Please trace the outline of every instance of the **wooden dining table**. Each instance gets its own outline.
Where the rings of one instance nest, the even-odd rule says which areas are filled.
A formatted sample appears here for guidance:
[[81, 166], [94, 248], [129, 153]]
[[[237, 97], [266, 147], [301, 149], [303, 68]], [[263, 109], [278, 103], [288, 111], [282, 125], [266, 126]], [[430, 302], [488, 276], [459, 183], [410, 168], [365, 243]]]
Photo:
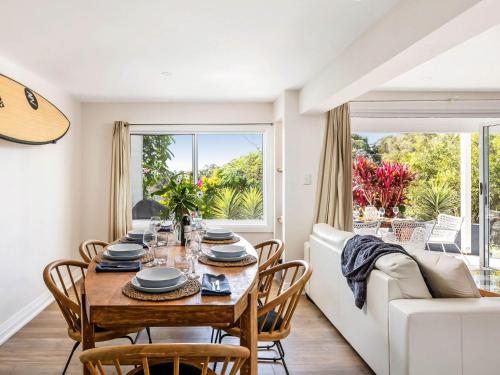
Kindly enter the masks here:
[[[82, 344], [83, 350], [95, 347], [94, 333], [96, 326], [115, 328], [188, 326], [210, 326], [214, 324], [239, 322], [241, 332], [240, 345], [248, 348], [251, 354], [241, 370], [242, 374], [257, 374], [257, 301], [258, 263], [239, 267], [219, 267], [206, 265], [199, 262], [196, 265], [196, 273], [201, 277], [204, 273], [225, 274], [229, 282], [232, 292], [230, 296], [202, 296], [200, 292], [192, 296], [170, 301], [145, 301], [132, 299], [122, 294], [122, 288], [135, 276], [135, 272], [96, 272], [95, 257], [89, 265], [82, 288]], [[184, 246], [176, 245], [161, 247], [157, 250], [168, 253], [167, 266], [174, 266], [176, 256], [185, 255]], [[257, 256], [255, 249], [248, 241], [241, 237], [238, 245], [245, 246], [248, 253]], [[203, 248], [214, 245], [203, 244]], [[84, 366], [83, 373], [89, 374]]]

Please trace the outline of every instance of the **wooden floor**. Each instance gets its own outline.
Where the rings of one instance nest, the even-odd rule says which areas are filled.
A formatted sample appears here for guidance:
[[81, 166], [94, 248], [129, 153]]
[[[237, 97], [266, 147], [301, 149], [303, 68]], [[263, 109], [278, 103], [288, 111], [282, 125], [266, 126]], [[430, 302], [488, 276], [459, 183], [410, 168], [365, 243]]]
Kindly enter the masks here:
[[[322, 374], [345, 375], [374, 374], [369, 368], [315, 306], [304, 297], [299, 306], [292, 322], [292, 333], [283, 343], [286, 353], [287, 363], [291, 374]], [[61, 374], [65, 362], [73, 344], [66, 334], [66, 324], [57, 306], [54, 303], [3, 345], [0, 348], [0, 375], [46, 375]], [[210, 329], [206, 327], [198, 328], [156, 328], [152, 330], [153, 342], [210, 342]], [[286, 374], [280, 364], [259, 363], [259, 375]], [[81, 374], [81, 367], [78, 357], [80, 350], [76, 351], [67, 374]], [[129, 343], [121, 339], [110, 343], [116, 345]], [[139, 342], [145, 342], [146, 334], [143, 334]], [[224, 342], [230, 343], [232, 339], [224, 340]]]

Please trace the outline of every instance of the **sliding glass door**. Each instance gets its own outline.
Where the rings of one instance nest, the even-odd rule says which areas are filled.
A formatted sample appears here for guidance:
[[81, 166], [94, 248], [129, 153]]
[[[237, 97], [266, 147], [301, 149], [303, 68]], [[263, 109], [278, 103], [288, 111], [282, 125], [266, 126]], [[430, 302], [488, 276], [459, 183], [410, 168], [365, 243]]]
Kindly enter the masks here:
[[500, 269], [500, 124], [482, 126], [480, 145], [481, 149], [480, 168], [480, 232], [481, 262], [484, 267], [488, 267]]

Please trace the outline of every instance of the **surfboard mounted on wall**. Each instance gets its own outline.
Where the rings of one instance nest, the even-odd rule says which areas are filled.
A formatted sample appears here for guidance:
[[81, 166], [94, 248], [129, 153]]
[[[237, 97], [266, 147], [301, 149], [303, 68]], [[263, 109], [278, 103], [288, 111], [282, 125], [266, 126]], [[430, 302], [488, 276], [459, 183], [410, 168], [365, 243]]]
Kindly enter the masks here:
[[70, 125], [68, 118], [55, 106], [39, 94], [18, 82], [1, 74], [0, 75], [0, 138], [19, 143], [30, 144], [41, 144], [54, 143], [66, 134]]

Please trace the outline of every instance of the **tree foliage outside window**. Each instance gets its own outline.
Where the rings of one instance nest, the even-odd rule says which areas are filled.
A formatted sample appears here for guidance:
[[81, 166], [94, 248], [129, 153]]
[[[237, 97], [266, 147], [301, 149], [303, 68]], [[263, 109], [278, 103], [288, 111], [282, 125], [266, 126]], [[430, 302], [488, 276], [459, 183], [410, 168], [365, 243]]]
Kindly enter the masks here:
[[[417, 177], [408, 189], [405, 215], [424, 220], [434, 219], [438, 213], [445, 213], [460, 216], [460, 136], [456, 133], [402, 133], [383, 137], [374, 144], [369, 144], [368, 139], [357, 135], [353, 135], [353, 155], [359, 154], [370, 157], [374, 160], [392, 161], [407, 164], [412, 172], [416, 173]], [[479, 162], [478, 135], [474, 134], [472, 138], [472, 220], [477, 223], [479, 216]], [[500, 179], [500, 157], [496, 162], [498, 173], [495, 177]]]
[[[252, 220], [263, 220], [263, 157], [262, 150], [257, 149], [221, 165], [206, 165], [198, 171], [198, 187], [203, 193], [199, 200], [199, 209], [202, 213], [204, 218], [211, 219]], [[169, 135], [144, 135], [143, 140], [142, 182], [144, 199], [159, 199], [154, 193], [162, 190], [162, 195], [167, 196], [167, 189], [175, 175], [173, 171], [169, 170], [168, 162], [175, 157], [170, 148], [174, 141], [173, 137]]]
[[168, 135], [143, 135], [143, 142], [142, 163], [143, 189], [143, 197], [146, 199], [151, 199], [154, 192], [158, 190], [162, 185], [166, 184], [168, 180], [173, 174], [168, 168], [168, 161], [173, 158], [173, 153], [169, 148], [174, 142], [173, 136]]

